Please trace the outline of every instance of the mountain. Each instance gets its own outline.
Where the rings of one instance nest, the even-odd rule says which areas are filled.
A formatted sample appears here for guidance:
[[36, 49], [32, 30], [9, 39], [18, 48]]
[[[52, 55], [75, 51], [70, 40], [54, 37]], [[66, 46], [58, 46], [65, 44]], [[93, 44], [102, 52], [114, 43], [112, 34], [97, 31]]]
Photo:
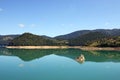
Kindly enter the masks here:
[[[116, 38], [114, 37], [116, 37], [120, 36], [120, 29], [97, 29], [95, 30], [82, 30], [73, 32], [69, 34], [58, 36], [57, 36], [53, 38], [49, 37], [45, 35], [42, 36], [36, 35], [29, 33], [25, 33], [21, 35], [0, 35], [0, 46], [5, 44], [6, 45], [22, 46], [46, 46], [44, 45], [49, 46], [65, 45], [72, 46], [98, 46], [105, 42], [109, 43], [107, 42], [111, 43], [112, 46], [113, 44], [112, 42], [108, 42], [110, 41], [109, 39], [113, 39], [114, 40], [117, 45], [113, 45], [115, 46], [119, 46], [120, 41], [117, 39], [116, 41]], [[99, 43], [99, 44], [97, 43], [96, 45], [97, 40]], [[107, 46], [111, 46], [109, 45], [107, 44]], [[108, 41], [106, 40], [108, 39]], [[115, 41], [114, 39], [115, 38]]]
[[57, 39], [66, 39], [64, 40], [68, 39], [66, 40], [70, 39], [75, 38], [84, 34], [86, 34], [90, 32], [90, 30], [79, 30], [81, 31], [77, 31], [67, 34], [54, 37]]
[[7, 45], [10, 41], [19, 36], [20, 35], [0, 35], [0, 44], [4, 44]]
[[91, 44], [95, 41], [96, 41], [106, 38], [110, 38], [120, 36], [120, 29], [110, 29], [112, 30], [108, 29], [98, 29], [94, 30], [84, 30], [73, 32], [69, 34], [59, 36], [55, 37], [55, 39], [62, 40], [68, 40], [68, 45], [71, 46], [87, 46]]
[[59, 39], [65, 39], [66, 40], [76, 38], [84, 35], [92, 32], [97, 32], [110, 36], [120, 36], [120, 29], [98, 29], [94, 30], [83, 30], [77, 31], [64, 35], [57, 36], [54, 38]]
[[97, 29], [92, 31], [99, 32], [110, 35], [111, 36], [120, 36], [120, 29]]
[[54, 39], [44, 36], [40, 36], [29, 33], [25, 33], [23, 34], [18, 37], [13, 39], [9, 44], [9, 45], [14, 46], [54, 46], [57, 45], [55, 46], [60, 45], [65, 45], [65, 39], [64, 41], [62, 40], [58, 40]]
[[[18, 34], [16, 35], [0, 35], [0, 45], [8, 45], [10, 41], [11, 42], [14, 38], [21, 36]], [[52, 38], [45, 35], [42, 36], [50, 39]]]
[[120, 47], [120, 36], [118, 36], [116, 37], [106, 38], [98, 40], [95, 41], [90, 44], [89, 46], [100, 47]]
[[72, 46], [85, 46], [91, 43], [92, 42], [96, 41], [97, 40], [102, 39], [110, 36], [107, 35], [99, 32], [89, 32], [89, 33], [82, 35], [78, 37], [67, 40], [69, 41], [69, 45]]

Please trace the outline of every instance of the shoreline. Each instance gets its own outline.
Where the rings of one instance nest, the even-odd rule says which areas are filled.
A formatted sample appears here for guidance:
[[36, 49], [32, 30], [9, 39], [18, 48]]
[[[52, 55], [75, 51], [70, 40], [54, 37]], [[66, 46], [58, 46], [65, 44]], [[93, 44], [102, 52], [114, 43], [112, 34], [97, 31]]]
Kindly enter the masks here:
[[75, 49], [88, 50], [94, 51], [97, 50], [109, 50], [120, 51], [120, 47], [93, 47], [79, 46], [7, 46], [4, 48], [13, 49], [67, 49], [71, 48]]

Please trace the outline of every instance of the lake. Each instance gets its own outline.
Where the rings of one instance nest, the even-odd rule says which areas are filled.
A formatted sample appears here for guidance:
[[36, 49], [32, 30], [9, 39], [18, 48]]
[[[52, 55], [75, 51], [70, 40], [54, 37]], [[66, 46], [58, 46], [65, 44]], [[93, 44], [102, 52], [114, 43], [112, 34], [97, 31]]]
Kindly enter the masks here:
[[[16, 49], [10, 49], [0, 48], [0, 80], [120, 80], [120, 51], [84, 51], [77, 49], [54, 49], [34, 50]], [[84, 55], [85, 59], [85, 61], [79, 61], [75, 59], [81, 55], [81, 54]]]

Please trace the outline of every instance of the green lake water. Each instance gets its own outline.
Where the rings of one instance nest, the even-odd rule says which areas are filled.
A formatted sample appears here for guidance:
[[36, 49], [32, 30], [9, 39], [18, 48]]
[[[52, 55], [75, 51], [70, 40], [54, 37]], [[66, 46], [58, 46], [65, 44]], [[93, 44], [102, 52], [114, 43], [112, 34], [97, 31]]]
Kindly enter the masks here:
[[[15, 49], [8, 49], [0, 48], [0, 80], [120, 80], [120, 51], [83, 51], [76, 49], [64, 49], [46, 50], [33, 50]], [[76, 61], [76, 58], [80, 56], [82, 54], [83, 54], [85, 58], [85, 61]]]

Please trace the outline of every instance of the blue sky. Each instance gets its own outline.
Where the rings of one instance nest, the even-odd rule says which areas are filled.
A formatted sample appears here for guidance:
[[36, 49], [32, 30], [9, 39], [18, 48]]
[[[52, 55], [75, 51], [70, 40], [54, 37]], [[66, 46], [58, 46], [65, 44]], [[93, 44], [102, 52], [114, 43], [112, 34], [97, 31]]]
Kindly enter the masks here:
[[90, 29], [90, 30], [95, 29], [107, 29], [120, 28], [120, 0], [0, 0], [0, 33], [1, 35], [10, 34], [21, 34], [25, 32], [30, 32], [35, 34], [42, 35], [55, 36], [69, 33], [75, 31], [79, 30], [83, 30]]

